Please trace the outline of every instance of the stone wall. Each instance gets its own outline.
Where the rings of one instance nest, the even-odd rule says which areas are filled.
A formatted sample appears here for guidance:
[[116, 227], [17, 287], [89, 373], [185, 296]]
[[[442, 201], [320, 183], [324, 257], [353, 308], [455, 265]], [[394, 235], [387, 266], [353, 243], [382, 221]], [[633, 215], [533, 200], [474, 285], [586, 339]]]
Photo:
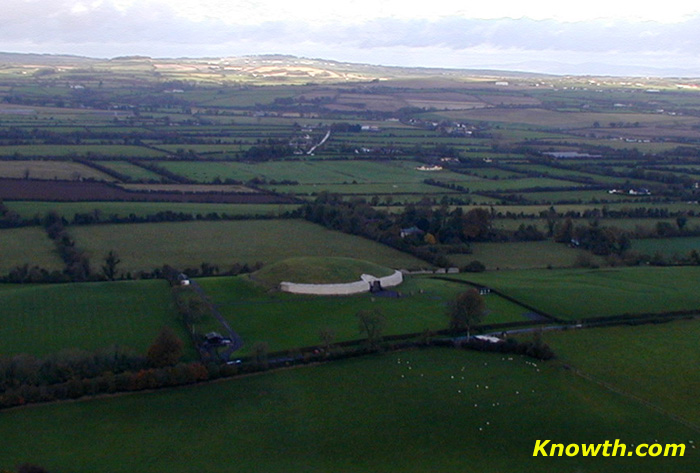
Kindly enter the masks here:
[[383, 288], [393, 287], [403, 283], [403, 274], [399, 271], [395, 271], [392, 275], [381, 278], [377, 278], [371, 275], [363, 274], [360, 281], [338, 284], [302, 284], [290, 282], [283, 282], [279, 284], [282, 291], [298, 294], [321, 295], [348, 295], [369, 292], [371, 283], [376, 280], [379, 280]]

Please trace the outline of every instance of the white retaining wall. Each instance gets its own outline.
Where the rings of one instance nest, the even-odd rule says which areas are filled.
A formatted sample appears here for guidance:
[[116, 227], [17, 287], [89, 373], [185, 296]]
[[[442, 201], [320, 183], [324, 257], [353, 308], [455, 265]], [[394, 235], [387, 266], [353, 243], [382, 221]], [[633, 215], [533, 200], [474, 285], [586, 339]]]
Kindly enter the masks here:
[[395, 271], [392, 275], [381, 278], [377, 278], [371, 275], [363, 274], [360, 281], [350, 283], [334, 284], [303, 284], [288, 282], [280, 282], [280, 289], [283, 291], [298, 294], [321, 295], [348, 295], [369, 292], [371, 281], [379, 280], [383, 288], [392, 287], [399, 285], [403, 282], [403, 274], [399, 271]]

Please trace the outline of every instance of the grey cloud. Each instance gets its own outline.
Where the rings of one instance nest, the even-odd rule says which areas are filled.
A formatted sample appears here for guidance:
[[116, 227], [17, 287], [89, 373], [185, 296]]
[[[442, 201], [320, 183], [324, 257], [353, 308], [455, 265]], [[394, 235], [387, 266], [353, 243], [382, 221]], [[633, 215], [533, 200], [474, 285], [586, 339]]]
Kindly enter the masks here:
[[434, 21], [416, 20], [377, 19], [358, 25], [272, 22], [255, 25], [228, 25], [216, 19], [197, 22], [180, 17], [167, 8], [137, 2], [125, 12], [118, 11], [106, 2], [86, 13], [72, 13], [74, 0], [55, 0], [47, 7], [37, 1], [5, 0], [0, 17], [0, 45], [34, 44], [37, 52], [47, 49], [57, 52], [63, 44], [74, 49], [63, 52], [74, 53], [77, 45], [86, 44], [93, 50], [101, 43], [139, 49], [133, 54], [155, 54], [171, 50], [170, 55], [188, 55], [197, 50], [213, 52], [232, 45], [242, 45], [254, 48], [249, 53], [259, 53], [255, 45], [264, 45], [268, 53], [277, 44], [280, 50], [293, 54], [295, 45], [317, 44], [321, 56], [325, 50], [363, 50], [430, 48], [464, 51], [481, 47], [504, 50], [577, 52], [585, 55], [603, 54], [682, 53], [684, 57], [700, 55], [700, 17], [672, 25], [651, 22], [639, 23], [617, 21], [613, 23], [586, 22], [564, 23], [552, 20], [538, 21], [526, 19], [481, 20], [458, 18], [446, 18]]

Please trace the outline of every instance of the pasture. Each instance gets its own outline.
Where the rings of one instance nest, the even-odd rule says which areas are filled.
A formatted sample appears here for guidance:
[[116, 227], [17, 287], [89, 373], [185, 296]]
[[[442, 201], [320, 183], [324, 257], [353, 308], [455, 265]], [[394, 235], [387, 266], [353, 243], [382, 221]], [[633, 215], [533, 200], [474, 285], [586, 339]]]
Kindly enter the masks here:
[[[675, 255], [686, 256], [693, 250], [700, 252], [700, 237], [679, 237], [677, 238], [653, 239], [641, 239], [632, 241], [632, 249], [648, 255], [655, 255], [657, 252], [666, 257], [671, 257]], [[697, 225], [697, 221], [694, 223]]]
[[[126, 473], [144, 469], [173, 472], [210, 471], [320, 472], [337, 471], [373, 473], [443, 471], [551, 472], [555, 462], [557, 471], [632, 471], [644, 473], [693, 471], [698, 457], [689, 441], [699, 442], [697, 433], [638, 403], [605, 390], [550, 363], [534, 365], [525, 358], [443, 349], [433, 349], [389, 354], [239, 378], [210, 384], [148, 393], [25, 408], [5, 412], [0, 420], [0, 432], [4, 448], [0, 449], [0, 467], [9, 467], [30, 460], [54, 471]], [[532, 458], [533, 447], [539, 438], [561, 443], [600, 443], [618, 438], [629, 444], [663, 442], [688, 444], [685, 457], [582, 457]]]
[[70, 220], [77, 213], [96, 213], [104, 217], [115, 215], [121, 218], [127, 217], [132, 214], [138, 217], [169, 211], [180, 213], [181, 212], [195, 216], [199, 214], [204, 215], [212, 212], [238, 216], [249, 215], [278, 216], [285, 212], [295, 210], [299, 205], [277, 204], [227, 204], [205, 203], [169, 202], [104, 202], [98, 201], [72, 202], [9, 201], [5, 204], [13, 211], [18, 213], [22, 218], [32, 218], [37, 215], [42, 216], [51, 211], [55, 211]]
[[[512, 269], [543, 268], [551, 267], [556, 268], [573, 267], [579, 256], [591, 254], [581, 249], [573, 249], [563, 244], [556, 243], [552, 241], [537, 241], [535, 242], [475, 243], [471, 245], [472, 254], [454, 254], [449, 256], [450, 261], [456, 266], [461, 267], [474, 260], [478, 260], [485, 265], [487, 270]], [[600, 258], [592, 257], [594, 261], [603, 262]]]
[[67, 161], [25, 160], [13, 160], [9, 161], [0, 161], [0, 177], [17, 178], [72, 180], [93, 179], [107, 181], [114, 181], [114, 178], [102, 172], [79, 163]]
[[18, 266], [29, 265], [29, 267], [36, 266], [52, 271], [62, 269], [63, 264], [58, 254], [55, 250], [54, 243], [50, 240], [42, 227], [23, 227], [25, 228], [5, 229], [0, 230], [0, 248], [2, 248], [2, 256], [0, 260], [0, 275], [6, 275], [9, 271]]
[[363, 274], [369, 274], [379, 278], [391, 275], [395, 271], [389, 268], [355, 258], [307, 257], [293, 257], [266, 266], [250, 275], [255, 281], [269, 288], [278, 288], [280, 283], [284, 281], [306, 284], [327, 284], [344, 283], [358, 281]]
[[158, 164], [171, 171], [201, 182], [212, 182], [215, 178], [246, 181], [256, 178], [272, 181], [295, 181], [303, 185], [316, 184], [372, 184], [421, 183], [425, 179], [430, 178], [453, 182], [475, 180], [479, 179], [449, 171], [423, 172], [416, 170], [422, 163], [411, 161], [391, 161], [353, 160], [331, 161], [305, 160], [303, 161], [284, 161], [253, 163], [231, 162], [159, 162]]
[[[467, 285], [422, 277], [410, 277], [402, 284], [392, 289], [401, 292], [402, 298], [377, 297], [370, 294], [347, 296], [304, 296], [278, 292], [268, 292], [261, 286], [254, 285], [246, 276], [221, 278], [199, 278], [198, 282], [234, 329], [246, 342], [240, 354], [250, 354], [256, 343], [265, 341], [271, 351], [288, 350], [305, 346], [323, 345], [319, 334], [324, 328], [334, 331], [336, 342], [366, 338], [360, 332], [357, 311], [377, 309], [386, 317], [385, 335], [396, 335], [440, 330], [448, 328], [447, 304], [460, 293], [468, 289]], [[522, 316], [527, 310], [493, 294], [486, 296], [488, 314], [482, 323], [493, 324], [528, 320]], [[213, 318], [196, 328], [201, 333], [221, 329]]]
[[246, 220], [242, 221], [216, 221], [121, 224], [70, 227], [70, 232], [76, 240], [79, 247], [84, 249], [95, 265], [111, 250], [115, 250], [122, 260], [118, 270], [125, 272], [148, 271], [167, 264], [180, 269], [199, 267], [202, 262], [218, 265], [223, 272], [236, 263], [270, 263], [294, 256], [336, 256], [355, 257], [396, 268], [418, 268], [430, 265], [412, 256], [363, 238], [329, 230], [303, 220]]
[[188, 341], [188, 337], [177, 320], [168, 284], [163, 280], [153, 280], [40, 285], [4, 285], [0, 295], [0, 354], [5, 356], [26, 353], [39, 357], [49, 355], [65, 349], [77, 348], [94, 351], [117, 345], [129, 347], [144, 355], [149, 345], [164, 326], [172, 326], [184, 341]]
[[403, 194], [412, 194], [414, 199], [419, 200], [424, 196], [433, 197], [436, 195], [453, 194], [457, 194], [457, 191], [440, 187], [430, 185], [419, 182], [398, 182], [394, 184], [388, 183], [351, 184], [353, 183], [337, 184], [317, 184], [295, 185], [277, 185], [263, 186], [267, 189], [277, 193], [290, 193], [299, 196], [314, 196], [322, 192], [334, 193], [344, 195], [371, 195], [386, 196], [390, 195], [397, 200], [402, 200]]
[[700, 276], [700, 267], [628, 267], [624, 268], [594, 269], [520, 270], [465, 274], [459, 275], [460, 278], [495, 288], [519, 301], [524, 302], [546, 313], [569, 320], [626, 314], [655, 313], [678, 311], [700, 310], [700, 294], [697, 290], [697, 281]]
[[159, 181], [163, 177], [149, 170], [126, 161], [102, 161], [98, 164], [105, 167], [127, 176], [136, 181], [150, 181], [152, 180]]
[[700, 352], [697, 347], [700, 336], [700, 321], [696, 318], [692, 320], [681, 320], [659, 325], [627, 326], [546, 333], [545, 338], [561, 361], [625, 392], [639, 397], [650, 403], [696, 424], [700, 424], [700, 405], [697, 401], [697, 388], [700, 384], [700, 373], [692, 367], [700, 365]]
[[59, 146], [39, 144], [40, 145], [9, 145], [0, 147], [0, 156], [27, 157], [56, 157], [75, 156], [92, 158], [97, 157], [147, 157], [152, 158], [159, 157], [163, 157], [166, 153], [144, 147], [128, 145], [99, 145], [95, 144], [83, 145], [63, 145]]
[[186, 184], [172, 184], [150, 183], [135, 183], [131, 184], [119, 184], [124, 189], [137, 192], [147, 191], [145, 192], [166, 192], [189, 193], [237, 193], [242, 194], [257, 193], [258, 191], [249, 187], [238, 185], [208, 185]]
[[[478, 110], [439, 112], [443, 117], [455, 119], [478, 120], [500, 123], [513, 124], [524, 124], [541, 127], [548, 131], [553, 130], [561, 130], [592, 127], [595, 122], [603, 123], [616, 122], [620, 119], [620, 113], [568, 112], [564, 112], [541, 109], [510, 109], [487, 108]], [[675, 117], [658, 114], [624, 113], [625, 122], [638, 122], [644, 125], [653, 126], [686, 125], [690, 126], [698, 122], [695, 117]]]

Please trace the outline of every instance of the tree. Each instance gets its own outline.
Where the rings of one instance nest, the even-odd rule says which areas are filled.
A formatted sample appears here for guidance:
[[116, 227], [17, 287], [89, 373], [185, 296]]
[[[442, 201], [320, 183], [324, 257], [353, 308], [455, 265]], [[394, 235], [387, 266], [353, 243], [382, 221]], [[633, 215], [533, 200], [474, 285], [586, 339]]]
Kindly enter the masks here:
[[148, 349], [147, 358], [152, 365], [156, 367], [162, 367], [175, 365], [180, 359], [183, 353], [183, 343], [171, 327], [164, 327]]
[[326, 327], [326, 328], [321, 329], [319, 333], [319, 337], [324, 345], [324, 349], [327, 355], [330, 354], [330, 350], [331, 346], [335, 340], [336, 334], [334, 330], [330, 328]]
[[117, 276], [116, 269], [117, 265], [121, 262], [117, 254], [114, 250], [110, 250], [104, 259], [105, 263], [102, 267], [103, 274], [108, 280], [113, 281]]
[[555, 242], [564, 243], [570, 243], [573, 237], [573, 221], [568, 217], [565, 221], [555, 225], [553, 237]]
[[676, 223], [678, 228], [681, 232], [683, 231], [686, 225], [688, 220], [687, 217], [683, 216], [678, 216], [676, 219]]
[[449, 303], [447, 312], [449, 319], [449, 327], [453, 330], [467, 330], [467, 335], [469, 338], [471, 328], [480, 322], [486, 314], [486, 307], [485, 300], [476, 289], [470, 289], [457, 296], [454, 300]]
[[268, 363], [269, 345], [267, 342], [257, 342], [253, 347], [253, 351], [255, 362], [257, 366], [263, 369], [267, 369], [269, 365]]
[[373, 350], [378, 348], [386, 323], [386, 319], [378, 309], [359, 310], [356, 315], [358, 317], [360, 333], [367, 335], [367, 343], [369, 348]]
[[462, 220], [462, 232], [467, 241], [476, 240], [481, 240], [485, 239], [491, 229], [491, 215], [489, 211], [483, 208], [475, 208], [465, 214]]

